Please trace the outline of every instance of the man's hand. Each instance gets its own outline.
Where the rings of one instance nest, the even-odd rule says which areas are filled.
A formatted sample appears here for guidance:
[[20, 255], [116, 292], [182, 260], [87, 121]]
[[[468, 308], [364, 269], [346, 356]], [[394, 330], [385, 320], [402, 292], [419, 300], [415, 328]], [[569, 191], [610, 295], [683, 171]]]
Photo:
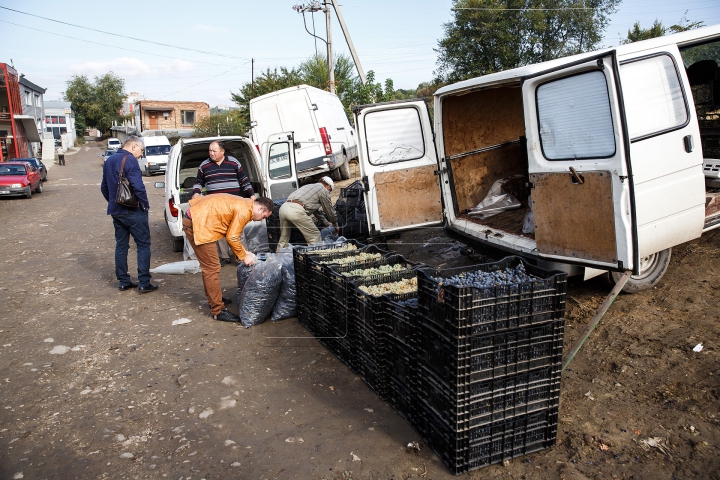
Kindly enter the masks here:
[[335, 234], [339, 234], [340, 230], [339, 226], [334, 228]]
[[246, 252], [246, 255], [244, 259], [243, 258], [243, 263], [247, 266], [251, 266], [255, 263], [256, 259], [256, 255], [250, 252]]
[[201, 196], [201, 194], [197, 193], [196, 193], [192, 196], [192, 200], [193, 199], [197, 198]]

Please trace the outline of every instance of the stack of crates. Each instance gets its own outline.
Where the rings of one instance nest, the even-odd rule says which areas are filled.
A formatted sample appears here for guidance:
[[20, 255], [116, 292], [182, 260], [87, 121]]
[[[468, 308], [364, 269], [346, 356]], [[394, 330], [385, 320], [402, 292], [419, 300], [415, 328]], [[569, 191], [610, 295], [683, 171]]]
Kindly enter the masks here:
[[339, 197], [335, 204], [335, 210], [340, 230], [340, 235], [350, 238], [354, 238], [367, 237], [368, 231], [367, 219], [364, 198], [364, 187], [361, 181], [356, 181], [345, 188], [341, 188]]
[[[418, 271], [418, 312], [421, 320], [415, 339], [417, 367], [416, 376], [416, 408], [414, 425], [422, 437], [453, 473], [457, 474], [551, 447], [556, 443], [562, 355], [566, 284], [567, 276], [561, 272], [548, 272], [526, 264], [519, 257], [509, 257], [495, 263], [443, 270]], [[516, 267], [522, 261], [532, 280], [524, 283], [486, 288], [456, 286], [444, 283], [444, 279], [469, 272], [490, 272]]]

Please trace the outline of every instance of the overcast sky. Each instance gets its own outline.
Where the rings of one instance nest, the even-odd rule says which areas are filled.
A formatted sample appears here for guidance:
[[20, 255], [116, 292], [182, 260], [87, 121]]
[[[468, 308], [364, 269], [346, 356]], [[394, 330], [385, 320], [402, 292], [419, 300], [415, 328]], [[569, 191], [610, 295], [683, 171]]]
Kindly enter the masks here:
[[[0, 28], [1, 62], [11, 63], [31, 81], [47, 89], [45, 100], [60, 99], [68, 79], [74, 74], [87, 74], [90, 78], [111, 71], [124, 78], [127, 92], [138, 92], [152, 99], [205, 101], [212, 105], [232, 105], [229, 94], [251, 78], [251, 59], [255, 58], [255, 72], [278, 66], [296, 66], [315, 52], [315, 40], [304, 30], [303, 17], [291, 8], [302, 0], [166, 1], [125, 2], [13, 0], [0, 0]], [[365, 71], [374, 70], [378, 81], [393, 78], [395, 88], [410, 89], [432, 79], [437, 59], [434, 49], [443, 34], [442, 24], [451, 20], [451, 0], [345, 0], [340, 2], [340, 8]], [[720, 23], [720, 0], [623, 0], [605, 33], [604, 46], [616, 46], [636, 20], [648, 28], [656, 18], [669, 25], [679, 22], [685, 12], [689, 21], [704, 21], [706, 26]], [[339, 23], [333, 14], [332, 32], [335, 52], [348, 53]], [[325, 38], [325, 16], [305, 14], [308, 30], [313, 31], [313, 16], [316, 33]], [[317, 51], [324, 52], [324, 43], [317, 41]]]

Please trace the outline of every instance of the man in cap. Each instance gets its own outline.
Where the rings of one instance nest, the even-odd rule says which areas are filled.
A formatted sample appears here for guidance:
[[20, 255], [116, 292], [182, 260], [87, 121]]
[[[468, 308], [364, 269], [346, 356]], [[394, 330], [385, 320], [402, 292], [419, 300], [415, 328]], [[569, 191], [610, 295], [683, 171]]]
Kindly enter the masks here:
[[279, 212], [281, 235], [277, 247], [278, 249], [287, 247], [290, 237], [292, 225], [296, 226], [302, 233], [308, 245], [312, 245], [321, 241], [321, 233], [309, 215], [314, 215], [323, 226], [333, 226], [336, 233], [340, 232], [337, 221], [330, 194], [334, 187], [334, 181], [325, 175], [318, 183], [306, 185], [291, 193], [284, 204], [280, 208]]
[[255, 263], [255, 254], [245, 251], [240, 241], [240, 237], [246, 224], [252, 220], [260, 221], [270, 216], [275, 205], [271, 199], [265, 197], [245, 199], [231, 194], [218, 193], [189, 200], [190, 208], [185, 214], [183, 220], [183, 230], [196, 255], [202, 271], [203, 285], [210, 307], [212, 317], [216, 320], [231, 322], [239, 322], [239, 318], [225, 308], [220, 281], [220, 273], [221, 265], [216, 246], [217, 241], [224, 238], [238, 259], [248, 265]]

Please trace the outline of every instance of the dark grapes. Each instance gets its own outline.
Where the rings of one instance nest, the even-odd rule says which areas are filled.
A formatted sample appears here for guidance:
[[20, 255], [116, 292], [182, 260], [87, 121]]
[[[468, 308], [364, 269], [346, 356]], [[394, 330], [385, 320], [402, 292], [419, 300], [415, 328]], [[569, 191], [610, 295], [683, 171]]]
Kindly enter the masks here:
[[487, 288], [506, 285], [514, 285], [531, 282], [535, 279], [528, 275], [525, 270], [524, 264], [520, 263], [514, 268], [507, 268], [490, 272], [479, 271], [465, 272], [459, 274], [448, 278], [433, 278], [444, 285], [450, 285], [460, 288], [464, 287]]
[[415, 298], [411, 298], [405, 301], [401, 300], [397, 302], [400, 306], [405, 307], [414, 308], [418, 308], [418, 300], [415, 296]]

